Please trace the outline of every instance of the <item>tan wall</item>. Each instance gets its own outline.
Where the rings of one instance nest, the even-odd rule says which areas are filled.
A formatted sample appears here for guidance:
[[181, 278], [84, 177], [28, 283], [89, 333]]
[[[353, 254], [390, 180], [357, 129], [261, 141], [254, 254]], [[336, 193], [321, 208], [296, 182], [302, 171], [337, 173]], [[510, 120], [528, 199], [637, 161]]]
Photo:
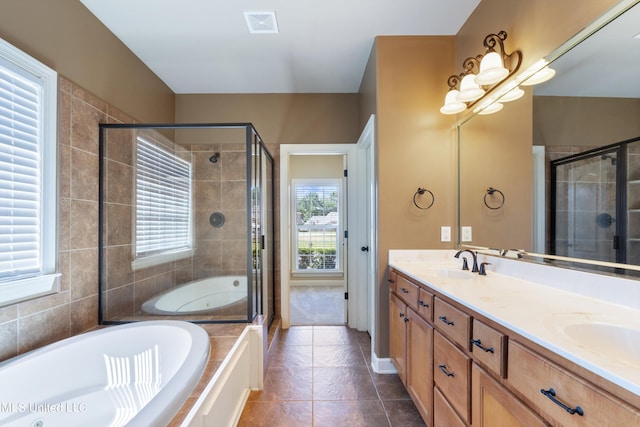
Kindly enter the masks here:
[[176, 121], [180, 123], [211, 122], [251, 122], [267, 144], [334, 143], [355, 143], [358, 138], [358, 94], [200, 94], [198, 95], [176, 95]]
[[0, 16], [0, 37], [39, 60], [79, 86], [140, 121], [151, 122], [172, 122], [174, 118], [174, 93], [155, 75], [78, 0], [2, 0]]
[[[386, 36], [376, 38], [377, 112], [377, 138], [379, 217], [379, 272], [377, 292], [377, 326], [378, 335], [376, 354], [383, 358], [388, 351], [388, 286], [387, 277], [388, 249], [453, 248], [453, 243], [440, 243], [440, 226], [454, 226], [456, 199], [455, 145], [452, 130], [455, 118], [439, 114], [439, 108], [447, 90], [446, 81], [454, 65], [454, 37], [400, 37]], [[413, 203], [413, 196], [420, 186], [434, 192], [435, 204], [428, 210], [419, 210]]]
[[535, 96], [533, 100], [533, 141], [534, 145], [557, 146], [584, 146], [597, 147], [614, 143], [640, 136], [640, 99], [626, 98], [602, 98]]

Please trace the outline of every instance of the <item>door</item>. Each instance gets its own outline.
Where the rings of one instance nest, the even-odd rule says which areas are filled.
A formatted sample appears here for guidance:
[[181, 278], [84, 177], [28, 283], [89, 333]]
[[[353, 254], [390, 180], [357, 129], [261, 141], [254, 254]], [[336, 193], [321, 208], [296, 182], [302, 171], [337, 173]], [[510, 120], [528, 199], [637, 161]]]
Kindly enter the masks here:
[[557, 160], [552, 163], [552, 241], [552, 254], [610, 262], [624, 262], [624, 245], [619, 242], [624, 231], [621, 216], [621, 205], [618, 166], [622, 148], [618, 146], [598, 151], [593, 151]]

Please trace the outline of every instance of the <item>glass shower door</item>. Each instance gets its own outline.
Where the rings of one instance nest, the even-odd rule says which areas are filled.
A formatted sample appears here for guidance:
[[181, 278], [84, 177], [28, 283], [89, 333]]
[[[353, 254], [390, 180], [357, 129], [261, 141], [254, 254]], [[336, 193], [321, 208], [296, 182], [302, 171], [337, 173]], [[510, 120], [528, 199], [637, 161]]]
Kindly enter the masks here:
[[555, 207], [552, 220], [552, 253], [564, 256], [612, 262], [620, 262], [622, 256], [618, 239], [621, 225], [618, 198], [617, 184], [618, 178], [617, 168], [620, 147], [606, 151], [593, 152], [586, 154], [573, 156], [553, 162], [552, 174], [556, 173], [552, 191], [555, 191]]

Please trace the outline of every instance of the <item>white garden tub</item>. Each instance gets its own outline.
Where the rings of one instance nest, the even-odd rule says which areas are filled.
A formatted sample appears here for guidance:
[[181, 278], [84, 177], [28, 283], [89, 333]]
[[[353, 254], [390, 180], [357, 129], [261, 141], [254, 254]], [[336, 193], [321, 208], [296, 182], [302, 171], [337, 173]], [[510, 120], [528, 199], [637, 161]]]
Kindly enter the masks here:
[[143, 303], [142, 309], [145, 313], [157, 315], [193, 315], [213, 313], [217, 310], [233, 306], [247, 300], [247, 276], [218, 276], [187, 283], [156, 296]]
[[209, 356], [209, 335], [200, 327], [191, 323], [179, 321], [147, 321], [108, 327], [69, 338], [6, 361], [0, 364], [0, 425], [37, 427], [70, 426], [129, 426], [166, 426], [190, 395], [204, 371]]

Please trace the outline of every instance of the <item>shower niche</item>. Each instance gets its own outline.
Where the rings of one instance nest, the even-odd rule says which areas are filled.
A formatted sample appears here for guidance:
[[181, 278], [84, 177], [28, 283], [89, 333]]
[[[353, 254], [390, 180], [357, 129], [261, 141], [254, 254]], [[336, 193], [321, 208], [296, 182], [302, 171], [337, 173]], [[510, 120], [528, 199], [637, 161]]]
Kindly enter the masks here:
[[99, 289], [99, 320], [102, 325], [156, 319], [186, 320], [199, 323], [248, 323], [261, 314], [270, 323], [274, 316], [274, 205], [273, 158], [252, 124], [100, 124]]

